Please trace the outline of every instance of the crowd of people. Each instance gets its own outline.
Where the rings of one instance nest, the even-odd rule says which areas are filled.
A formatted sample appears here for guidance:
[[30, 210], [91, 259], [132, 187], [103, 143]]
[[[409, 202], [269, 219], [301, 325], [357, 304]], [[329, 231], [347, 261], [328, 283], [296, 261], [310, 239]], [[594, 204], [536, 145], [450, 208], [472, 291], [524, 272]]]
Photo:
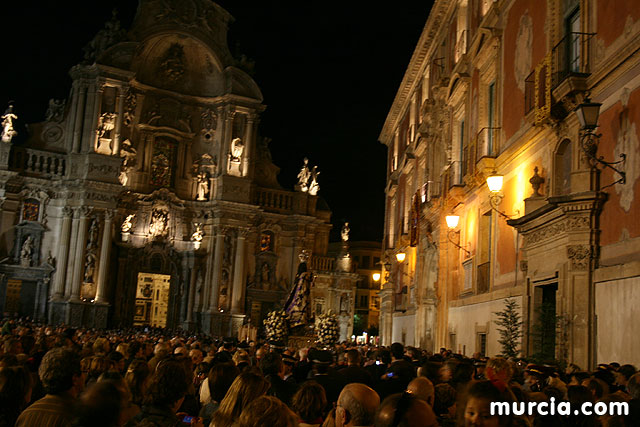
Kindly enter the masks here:
[[[538, 365], [502, 358], [466, 357], [444, 349], [434, 354], [397, 343], [384, 347], [341, 343], [330, 349], [310, 348], [296, 349], [276, 346], [261, 342], [234, 342], [186, 332], [147, 328], [124, 330], [99, 330], [41, 325], [15, 320], [4, 320], [1, 331], [0, 364], [0, 426], [210, 426], [214, 427], [405, 426], [409, 427], [452, 426], [640, 426], [640, 375], [634, 366], [611, 363], [588, 373], [573, 364], [561, 369], [552, 365]], [[626, 402], [629, 413], [594, 415], [553, 413], [513, 415], [492, 415], [490, 408], [491, 402], [569, 402], [574, 409], [586, 402]]]

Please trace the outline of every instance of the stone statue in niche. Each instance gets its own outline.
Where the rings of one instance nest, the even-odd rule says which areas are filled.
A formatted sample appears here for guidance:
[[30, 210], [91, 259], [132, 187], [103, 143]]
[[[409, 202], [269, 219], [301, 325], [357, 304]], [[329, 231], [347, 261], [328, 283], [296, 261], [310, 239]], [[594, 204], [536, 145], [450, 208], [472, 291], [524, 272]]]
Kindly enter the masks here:
[[115, 123], [116, 113], [106, 112], [100, 115], [98, 122], [96, 131], [97, 135], [97, 139], [95, 152], [108, 155], [112, 154], [111, 143], [112, 139], [111, 132], [115, 127]]
[[347, 313], [350, 311], [349, 308], [349, 298], [347, 294], [343, 293], [340, 298], [340, 312], [343, 313]]
[[244, 145], [241, 139], [239, 138], [235, 138], [232, 140], [231, 147], [231, 162], [238, 163], [241, 161], [241, 157], [243, 153], [244, 149]]
[[307, 192], [309, 188], [308, 185], [311, 173], [308, 167], [308, 158], [305, 157], [303, 161], [304, 162], [303, 166], [299, 172], [297, 176], [298, 180], [298, 186], [302, 192]]
[[45, 116], [47, 121], [59, 123], [63, 120], [64, 116], [64, 110], [66, 101], [62, 100], [50, 99], [49, 102], [47, 111]]
[[33, 253], [33, 238], [29, 234], [23, 242], [20, 253], [20, 263], [22, 267], [30, 267], [31, 265]]
[[317, 171], [317, 166], [314, 166], [311, 172], [310, 176], [311, 180], [311, 184], [309, 186], [309, 191], [308, 189], [309, 194], [315, 196], [318, 192], [320, 188], [317, 178], [320, 173], [321, 172]]
[[219, 308], [223, 311], [227, 306], [229, 282], [229, 274], [227, 270], [223, 268], [221, 278], [219, 294]]
[[96, 255], [93, 248], [86, 252], [85, 261], [84, 276], [83, 283], [94, 283], [94, 276], [96, 264]]
[[135, 165], [136, 161], [137, 150], [133, 148], [129, 139], [125, 139], [122, 144], [120, 155], [123, 159], [120, 172], [119, 179], [120, 183], [126, 187], [130, 179], [130, 173]]
[[90, 226], [89, 231], [89, 235], [88, 239], [87, 248], [91, 248], [96, 246], [97, 244], [98, 232], [98, 223], [96, 219], [93, 219]]
[[14, 120], [17, 120], [18, 116], [14, 112], [14, 107], [12, 103], [9, 103], [8, 107], [5, 111], [4, 115], [1, 116], [2, 120], [2, 129], [1, 140], [6, 143], [10, 143], [14, 137], [18, 134], [14, 127]]
[[204, 171], [200, 171], [197, 176], [197, 201], [204, 201], [208, 200], [209, 188], [209, 176]]
[[121, 232], [124, 233], [129, 233], [131, 229], [133, 224], [133, 220], [135, 216], [135, 214], [129, 214], [123, 222], [121, 226]]

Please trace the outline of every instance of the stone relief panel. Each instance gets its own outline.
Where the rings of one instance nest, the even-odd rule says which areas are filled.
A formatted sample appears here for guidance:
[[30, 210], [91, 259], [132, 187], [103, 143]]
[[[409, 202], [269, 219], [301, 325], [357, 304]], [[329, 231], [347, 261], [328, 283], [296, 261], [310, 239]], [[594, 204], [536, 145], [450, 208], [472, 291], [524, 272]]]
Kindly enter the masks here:
[[571, 268], [579, 270], [587, 270], [591, 256], [591, 248], [587, 245], [567, 245], [567, 256], [571, 262]]

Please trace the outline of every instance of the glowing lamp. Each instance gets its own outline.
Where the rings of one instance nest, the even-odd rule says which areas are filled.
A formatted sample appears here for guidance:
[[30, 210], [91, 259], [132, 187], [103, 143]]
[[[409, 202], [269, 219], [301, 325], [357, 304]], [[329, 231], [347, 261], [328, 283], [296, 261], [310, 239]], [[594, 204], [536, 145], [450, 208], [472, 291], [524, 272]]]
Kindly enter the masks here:
[[498, 174], [494, 174], [486, 178], [486, 181], [490, 191], [493, 193], [497, 193], [501, 191], [502, 190], [503, 182], [503, 176]]
[[596, 128], [598, 122], [599, 110], [602, 104], [600, 103], [593, 102], [587, 97], [576, 109], [575, 111], [581, 126], [583, 130], [592, 130]]
[[378, 282], [380, 280], [381, 276], [381, 274], [376, 272], [372, 274], [372, 277], [375, 282]]
[[406, 255], [404, 252], [400, 252], [396, 254], [396, 258], [398, 262], [402, 263], [405, 259]]
[[457, 226], [459, 222], [459, 216], [457, 215], [449, 215], [445, 217], [446, 222], [449, 229], [455, 229]]

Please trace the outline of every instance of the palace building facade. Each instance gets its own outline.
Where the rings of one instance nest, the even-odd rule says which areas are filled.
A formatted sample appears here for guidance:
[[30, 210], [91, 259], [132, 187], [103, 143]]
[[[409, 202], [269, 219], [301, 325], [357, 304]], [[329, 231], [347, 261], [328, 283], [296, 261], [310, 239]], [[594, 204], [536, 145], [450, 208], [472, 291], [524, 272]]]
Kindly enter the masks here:
[[[0, 159], [1, 217], [0, 310], [51, 322], [100, 327], [142, 325], [191, 328], [219, 335], [235, 333], [243, 323], [259, 327], [268, 311], [282, 306], [295, 277], [299, 254], [305, 249], [313, 258], [327, 255], [331, 213], [318, 191], [315, 169], [304, 167], [296, 190], [284, 190], [277, 181], [278, 167], [272, 163], [267, 139], [257, 135], [258, 120], [265, 107], [260, 89], [227, 49], [227, 29], [233, 18], [219, 6], [207, 0], [141, 0], [131, 30], [124, 31], [114, 17], [87, 46], [85, 61], [70, 70], [73, 83], [68, 100], [51, 100], [45, 122], [30, 125], [29, 134], [18, 135], [13, 125], [19, 112], [10, 107], [4, 115]], [[344, 288], [355, 287], [355, 280], [338, 278]]]
[[433, 350], [446, 347], [469, 356], [475, 353], [491, 356], [501, 353], [496, 313], [504, 310], [506, 301], [515, 301], [523, 323], [522, 355], [576, 363], [584, 369], [607, 362], [640, 363], [640, 345], [635, 338], [640, 318], [637, 308], [640, 298], [640, 145], [637, 124], [640, 120], [640, 10], [633, 0], [435, 0], [430, 13], [379, 138], [388, 148], [384, 253], [387, 277], [381, 291], [381, 334], [384, 345], [405, 339], [405, 343]]

